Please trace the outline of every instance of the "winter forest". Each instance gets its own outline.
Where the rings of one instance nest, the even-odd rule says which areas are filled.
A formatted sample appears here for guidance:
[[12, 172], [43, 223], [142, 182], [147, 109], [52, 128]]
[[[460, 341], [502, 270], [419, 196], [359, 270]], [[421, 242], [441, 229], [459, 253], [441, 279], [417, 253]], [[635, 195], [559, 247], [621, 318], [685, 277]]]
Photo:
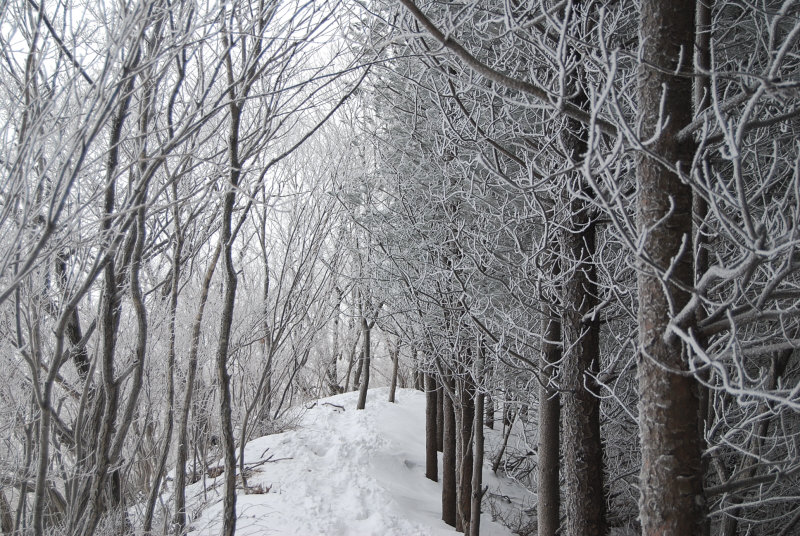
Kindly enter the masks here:
[[[471, 536], [482, 531], [481, 511], [519, 535], [797, 536], [800, 532], [800, 3], [795, 0], [180, 0], [3, 0], [0, 7], [0, 533], [6, 535], [197, 534], [198, 494], [220, 506], [216, 534], [233, 535], [242, 521], [242, 500], [278, 492], [254, 481], [278, 471], [281, 457], [248, 463], [247, 442], [299, 430], [303, 410], [338, 412], [355, 422], [380, 401], [391, 413], [396, 396], [420, 401], [419, 429], [383, 418], [380, 427], [420, 441], [420, 482], [436, 487], [436, 521]], [[483, 471], [514, 484], [528, 499], [517, 507], [486, 483]], [[313, 534], [357, 534], [318, 527]]]

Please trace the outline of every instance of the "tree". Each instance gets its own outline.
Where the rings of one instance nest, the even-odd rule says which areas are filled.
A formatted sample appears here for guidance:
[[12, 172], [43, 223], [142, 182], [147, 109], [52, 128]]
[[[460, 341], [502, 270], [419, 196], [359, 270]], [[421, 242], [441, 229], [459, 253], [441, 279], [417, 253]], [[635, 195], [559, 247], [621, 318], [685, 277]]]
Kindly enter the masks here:
[[[646, 1], [641, 4], [640, 35], [643, 59], [638, 76], [638, 115], [643, 137], [653, 139], [648, 155], [639, 156], [637, 164], [637, 215], [639, 230], [644, 238], [643, 259], [638, 277], [639, 323], [639, 417], [642, 452], [640, 515], [643, 534], [684, 534], [702, 532], [704, 509], [699, 442], [696, 435], [698, 410], [697, 394], [692, 378], [680, 372], [687, 370], [686, 348], [679, 341], [664, 341], [673, 312], [682, 308], [690, 299], [684, 288], [692, 286], [693, 252], [683, 246], [691, 235], [692, 189], [679, 177], [680, 169], [692, 161], [692, 143], [678, 141], [677, 132], [691, 121], [691, 78], [680, 73], [687, 68], [679, 62], [683, 52], [692, 49], [694, 42], [694, 2], [666, 4]], [[666, 168], [657, 158], [678, 168]]]

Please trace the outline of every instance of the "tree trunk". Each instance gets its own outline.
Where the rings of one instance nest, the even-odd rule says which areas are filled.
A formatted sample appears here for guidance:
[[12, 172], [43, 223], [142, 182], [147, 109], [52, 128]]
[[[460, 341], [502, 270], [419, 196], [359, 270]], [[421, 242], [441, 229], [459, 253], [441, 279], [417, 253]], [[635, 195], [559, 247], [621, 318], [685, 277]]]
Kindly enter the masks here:
[[476, 379], [477, 385], [475, 393], [474, 421], [472, 426], [473, 432], [473, 460], [470, 504], [469, 536], [480, 536], [481, 501], [483, 495], [482, 484], [482, 478], [484, 455], [484, 439], [485, 395], [482, 389], [486, 382], [485, 375], [486, 350], [482, 337], [478, 344], [478, 358]]
[[365, 409], [367, 395], [367, 391], [369, 387], [370, 373], [370, 344], [371, 328], [366, 318], [362, 317], [363, 346], [362, 373], [362, 381], [359, 390], [357, 409], [361, 410]]
[[492, 470], [495, 474], [497, 472], [502, 461], [503, 456], [508, 443], [513, 426], [514, 418], [510, 417], [512, 412], [509, 406], [504, 404], [503, 418], [504, 426], [502, 443], [492, 463]]
[[432, 374], [425, 374], [426, 390], [426, 477], [434, 482], [438, 482], [437, 426], [437, 389], [436, 382]]
[[[710, 76], [701, 74], [711, 72], [711, 49], [710, 45], [712, 18], [712, 6], [715, 0], [701, 0], [696, 2], [696, 27], [695, 70], [698, 75], [695, 81], [693, 101], [695, 118], [709, 106], [711, 100], [711, 83]], [[702, 196], [697, 195], [693, 197], [693, 221], [697, 223], [694, 235], [695, 268], [694, 273], [695, 282], [699, 281], [708, 268], [709, 262], [709, 252], [707, 236], [711, 231], [707, 226], [708, 204]], [[706, 445], [705, 430], [712, 426], [710, 389], [703, 384], [708, 384], [709, 370], [704, 370], [699, 373], [700, 380], [697, 384], [698, 392], [698, 439], [703, 451]], [[703, 531], [699, 536], [708, 536], [711, 530], [710, 519], [706, 518], [704, 522]], [[701, 306], [695, 313], [695, 322], [701, 322], [705, 317], [705, 311]], [[707, 347], [707, 338], [698, 332], [695, 337], [701, 347]], [[703, 457], [701, 475], [706, 475], [708, 468], [708, 459]]]
[[0, 532], [4, 535], [11, 535], [14, 529], [14, 524], [10, 505], [7, 500], [4, 491], [0, 488]]
[[[640, 517], [643, 535], [696, 535], [703, 531], [704, 505], [701, 472], [701, 450], [698, 438], [698, 403], [695, 380], [687, 374], [686, 350], [680, 340], [667, 333], [672, 311], [678, 311], [688, 302], [689, 295], [683, 288], [691, 288], [693, 281], [693, 250], [683, 242], [691, 243], [692, 221], [692, 188], [654, 158], [640, 155], [637, 164], [637, 214], [639, 230], [644, 236], [643, 255], [638, 276], [639, 307], [638, 311], [639, 349], [637, 377], [639, 386], [639, 421], [642, 455], [640, 482]], [[692, 77], [674, 72], [685, 71], [694, 46], [695, 1], [642, 0], [640, 16], [641, 61], [638, 78], [638, 118], [642, 139], [656, 138], [647, 148], [662, 161], [677, 165], [685, 172], [692, 163], [691, 142], [678, 142], [676, 133], [691, 121], [692, 99]], [[671, 275], [666, 284], [662, 279], [664, 272]], [[668, 117], [660, 117], [660, 109]]]
[[[353, 367], [356, 360], [355, 358], [357, 346], [362, 332], [358, 330], [355, 338], [349, 352], [348, 366], [344, 388], [343, 392], [349, 392], [350, 388], [350, 381]], [[356, 372], [353, 385], [357, 388], [358, 382], [358, 376], [360, 373], [360, 368], [361, 360], [359, 356], [359, 366]]]
[[465, 534], [469, 534], [469, 524], [471, 517], [473, 454], [473, 447], [472, 443], [475, 408], [474, 400], [475, 388], [468, 380], [464, 380], [461, 387], [460, 424], [460, 439], [459, 444], [460, 448], [458, 468], [459, 472], [458, 485], [458, 511], [459, 521], [457, 525]]
[[473, 428], [474, 434], [474, 441], [472, 479], [472, 488], [469, 530], [469, 536], [480, 536], [481, 501], [483, 495], [482, 484], [482, 475], [484, 455], [484, 432], [483, 428], [484, 422], [484, 392], [479, 392], [476, 397]]
[[201, 289], [197, 313], [193, 323], [186, 379], [183, 402], [179, 416], [177, 435], [175, 490], [175, 511], [173, 519], [174, 532], [180, 534], [184, 531], [186, 524], [185, 501], [186, 475], [186, 469], [188, 454], [188, 419], [193, 397], [202, 320], [212, 278], [217, 264], [221, 249], [221, 242], [216, 248], [207, 268]]
[[[585, 199], [590, 198], [591, 193], [581, 172], [567, 174], [565, 187], [562, 193], [562, 201], [568, 208], [569, 219], [560, 235], [562, 252], [559, 270], [562, 280], [561, 294], [562, 298], [562, 365], [563, 439], [567, 533], [588, 536], [603, 536], [606, 532], [602, 445], [599, 420], [600, 401], [593, 391], [598, 390], [594, 379], [599, 369], [600, 352], [599, 343], [599, 322], [594, 311], [597, 301], [596, 271], [594, 262], [596, 233], [590, 205]], [[579, 167], [587, 150], [588, 138], [587, 128], [575, 119], [567, 118], [561, 134], [561, 141], [570, 167]], [[580, 109], [588, 110], [588, 100], [578, 79], [583, 73], [579, 65], [568, 80], [566, 90], [573, 95], [569, 100]], [[565, 8], [564, 23], [569, 25], [576, 16], [588, 15], [582, 1], [578, 1], [570, 8]], [[568, 46], [566, 54], [576, 54]]]
[[485, 426], [490, 429], [494, 429], [495, 416], [495, 412], [494, 399], [490, 394], [486, 394], [485, 397]]
[[[229, 91], [230, 101], [230, 122], [228, 148], [230, 169], [223, 199], [223, 208], [220, 233], [224, 271], [224, 293], [220, 324], [219, 338], [215, 362], [216, 375], [220, 390], [219, 403], [219, 411], [222, 439], [221, 444], [223, 455], [225, 475], [224, 479], [222, 536], [234, 536], [236, 522], [236, 485], [235, 442], [232, 423], [232, 405], [230, 385], [230, 376], [227, 369], [230, 336], [232, 327], [236, 292], [238, 282], [232, 256], [233, 245], [232, 222], [236, 193], [241, 175], [241, 162], [239, 158], [239, 143], [241, 112], [241, 105], [237, 102], [235, 87], [230, 87]], [[229, 79], [233, 79], [232, 67], [229, 60], [227, 66]], [[223, 42], [228, 48], [228, 38], [223, 31]]]
[[167, 391], [168, 409], [164, 419], [165, 436], [155, 478], [151, 490], [143, 523], [143, 533], [150, 533], [155, 506], [161, 487], [161, 479], [165, 471], [166, 464], [172, 442], [172, 436], [174, 425], [175, 398], [176, 328], [176, 320], [181, 274], [181, 261], [183, 242], [183, 232], [180, 219], [180, 207], [178, 203], [177, 178], [173, 178], [171, 185], [172, 195], [175, 203], [173, 210], [173, 220], [175, 241], [172, 262], [172, 275], [169, 296], [169, 334], [167, 374]]
[[339, 342], [339, 328], [341, 312], [341, 304], [343, 300], [343, 291], [337, 286], [335, 290], [337, 294], [337, 301], [334, 309], [333, 320], [333, 329], [332, 354], [326, 371], [326, 375], [328, 387], [328, 391], [330, 395], [340, 394], [341, 390], [338, 381], [337, 363], [340, 355]]
[[595, 236], [594, 223], [587, 221], [587, 206], [573, 207], [573, 231], [566, 231], [562, 238], [565, 248], [564, 263], [560, 271], [567, 276], [562, 288], [563, 308], [561, 324], [564, 356], [562, 360], [563, 438], [566, 487], [565, 504], [567, 519], [567, 533], [589, 536], [600, 536], [606, 533], [602, 445], [600, 433], [599, 399], [591, 389], [596, 389], [595, 377], [599, 367], [599, 321], [585, 319], [591, 315], [596, 302], [597, 290], [593, 260]]
[[559, 526], [560, 497], [559, 470], [560, 465], [559, 454], [560, 394], [550, 383], [556, 372], [555, 368], [561, 359], [561, 348], [559, 342], [561, 338], [560, 321], [551, 311], [550, 316], [543, 319], [543, 331], [544, 337], [540, 361], [542, 384], [539, 389], [539, 424], [538, 447], [538, 536], [555, 536]]
[[353, 390], [360, 390], [361, 380], [361, 376], [364, 366], [364, 361], [363, 348], [358, 355], [357, 364], [353, 380]]
[[[442, 520], [455, 528], [457, 515], [456, 474], [456, 435], [454, 405], [449, 393], [452, 389], [441, 388], [440, 393], [443, 400], [443, 445], [442, 508]], [[443, 382], [451, 381], [443, 378]]]
[[398, 376], [399, 362], [399, 341], [398, 346], [390, 350], [393, 365], [390, 388], [389, 391], [389, 402], [394, 404], [396, 393]]
[[437, 389], [436, 393], [437, 399], [437, 407], [436, 420], [437, 424], [436, 429], [436, 447], [438, 452], [443, 452], [444, 439], [444, 399], [445, 395], [442, 383], [442, 379], [437, 380]]

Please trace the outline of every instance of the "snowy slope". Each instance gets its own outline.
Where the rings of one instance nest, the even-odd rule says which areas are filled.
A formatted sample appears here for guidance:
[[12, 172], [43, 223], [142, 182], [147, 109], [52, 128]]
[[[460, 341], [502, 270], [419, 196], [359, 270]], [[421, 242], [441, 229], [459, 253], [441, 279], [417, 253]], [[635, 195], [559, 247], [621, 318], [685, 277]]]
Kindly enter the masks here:
[[[237, 499], [237, 535], [258, 535], [267, 534], [309, 536], [369, 536], [432, 536], [457, 534], [440, 520], [440, 485], [424, 478], [424, 394], [413, 390], [397, 390], [397, 404], [387, 403], [386, 388], [370, 390], [366, 411], [355, 411], [357, 393], [348, 393], [320, 400], [304, 414], [295, 430], [257, 439], [246, 445], [245, 462], [254, 471], [248, 479], [249, 487], [260, 486], [268, 492], [246, 494], [239, 489]], [[192, 534], [198, 536], [219, 534], [221, 511], [221, 481], [209, 480], [206, 501], [200, 482], [187, 490], [189, 511], [200, 512], [191, 523]], [[483, 536], [511, 535], [509, 531], [484, 514], [481, 526]], [[494, 481], [489, 471], [485, 471], [486, 477]], [[271, 457], [272, 461], [260, 463]]]

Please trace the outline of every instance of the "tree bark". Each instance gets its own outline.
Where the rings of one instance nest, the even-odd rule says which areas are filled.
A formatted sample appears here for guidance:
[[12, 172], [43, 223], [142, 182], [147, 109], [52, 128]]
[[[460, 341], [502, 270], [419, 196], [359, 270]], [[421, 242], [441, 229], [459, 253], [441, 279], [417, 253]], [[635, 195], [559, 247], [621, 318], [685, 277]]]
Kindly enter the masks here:
[[437, 424], [436, 429], [436, 447], [438, 452], [443, 452], [444, 439], [444, 396], [446, 396], [442, 384], [442, 378], [437, 381], [437, 389], [436, 393], [437, 399], [437, 407], [436, 420]]
[[[443, 388], [439, 391], [443, 400], [443, 438], [442, 505], [442, 520], [449, 525], [456, 527], [457, 509], [456, 472], [456, 437], [454, 405], [450, 395], [451, 389]], [[443, 383], [451, 380], [444, 379], [443, 378]]]
[[366, 318], [362, 316], [361, 323], [363, 338], [362, 374], [362, 380], [359, 389], [359, 394], [357, 406], [357, 409], [361, 410], [365, 409], [367, 395], [367, 391], [369, 387], [370, 373], [370, 345], [371, 327]]
[[539, 426], [538, 449], [538, 508], [537, 512], [538, 536], [555, 536], [559, 526], [560, 496], [559, 473], [560, 463], [559, 456], [560, 396], [558, 390], [550, 383], [555, 375], [555, 365], [561, 361], [561, 348], [559, 344], [561, 337], [560, 321], [553, 312], [543, 320], [543, 331], [544, 337], [540, 360], [542, 384], [539, 389]]
[[390, 354], [392, 359], [393, 366], [392, 371], [391, 382], [389, 392], [389, 402], [394, 404], [396, 393], [398, 376], [399, 364], [399, 341], [397, 346], [390, 350]]
[[586, 321], [595, 308], [597, 291], [593, 261], [595, 234], [594, 223], [588, 221], [587, 206], [573, 207], [572, 220], [573, 229], [566, 231], [562, 239], [566, 250], [563, 257], [566, 265], [560, 269], [567, 277], [562, 286], [563, 308], [561, 325], [564, 356], [562, 360], [563, 438], [565, 477], [566, 482], [565, 505], [567, 517], [567, 533], [589, 536], [601, 536], [606, 533], [602, 445], [600, 432], [599, 399], [592, 390], [597, 390], [594, 376], [598, 373], [599, 351], [599, 323], [596, 319]]
[[[483, 496], [482, 483], [482, 478], [484, 455], [484, 439], [485, 395], [479, 386], [475, 400], [473, 431], [473, 450], [472, 487], [469, 529], [469, 536], [480, 536], [481, 501]], [[478, 357], [478, 382], [480, 386], [485, 385], [485, 347], [482, 339], [479, 344]]]
[[[219, 411], [222, 439], [221, 444], [224, 463], [223, 522], [221, 532], [222, 536], [234, 536], [236, 520], [236, 485], [235, 442], [232, 423], [232, 405], [230, 385], [230, 376], [227, 369], [230, 339], [238, 280], [233, 261], [232, 254], [234, 237], [232, 233], [232, 220], [236, 194], [241, 176], [241, 163], [239, 155], [240, 129], [243, 99], [237, 99], [235, 86], [231, 86], [228, 91], [230, 100], [229, 107], [230, 118], [228, 148], [228, 182], [225, 186], [222, 216], [220, 227], [220, 238], [224, 271], [224, 293], [218, 344], [215, 361], [215, 369], [220, 391], [219, 402]], [[226, 53], [226, 66], [229, 81], [234, 81], [229, 38], [224, 28], [222, 35]]]
[[343, 292], [337, 285], [334, 291], [338, 294], [333, 316], [333, 328], [332, 355], [328, 364], [326, 374], [329, 395], [335, 395], [341, 393], [341, 388], [338, 382], [338, 378], [337, 365], [340, 353], [339, 344], [339, 328], [341, 312], [341, 304], [343, 300]]
[[471, 517], [473, 455], [473, 447], [472, 443], [473, 433], [473, 426], [475, 418], [475, 406], [474, 402], [475, 388], [468, 380], [464, 380], [461, 387], [460, 422], [460, 439], [459, 444], [460, 448], [458, 468], [459, 472], [458, 485], [458, 512], [459, 522], [456, 529], [460, 528], [465, 534], [469, 534], [469, 525]]
[[193, 397], [202, 320], [212, 278], [217, 264], [221, 249], [221, 242], [216, 248], [210, 261], [202, 284], [197, 313], [193, 322], [188, 361], [188, 367], [183, 402], [179, 416], [177, 435], [175, 493], [175, 513], [173, 519], [174, 531], [180, 535], [184, 530], [186, 525], [185, 499], [186, 477], [186, 469], [188, 454], [188, 419]]
[[[639, 396], [639, 421], [642, 455], [640, 479], [640, 518], [643, 535], [675, 536], [702, 533], [704, 514], [700, 448], [698, 436], [698, 401], [694, 379], [687, 374], [686, 349], [677, 337], [669, 337], [670, 314], [680, 310], [690, 298], [684, 288], [691, 288], [693, 281], [692, 222], [692, 188], [674, 172], [652, 158], [640, 153], [637, 165], [637, 213], [639, 232], [643, 234], [643, 252], [637, 279], [639, 304], [638, 314], [639, 348], [637, 376]], [[694, 46], [695, 2], [687, 0], [672, 1], [642, 0], [640, 16], [641, 61], [638, 77], [638, 119], [642, 139], [656, 138], [647, 149], [664, 162], [676, 165], [685, 172], [692, 163], [692, 142], [678, 142], [677, 132], [690, 122], [692, 106], [692, 77], [684, 74]], [[670, 273], [666, 284], [662, 278], [664, 273]]]
[[426, 392], [426, 477], [434, 482], [438, 482], [437, 426], [437, 389], [436, 382], [432, 374], [425, 374]]
[[[711, 49], [710, 44], [713, 0], [698, 0], [696, 4], [695, 69], [697, 76], [695, 81], [693, 98], [694, 114], [697, 118], [711, 103], [711, 77], [705, 73], [709, 73], [711, 68]], [[693, 221], [697, 223], [694, 233], [694, 279], [697, 283], [709, 267], [709, 251], [707, 235], [711, 232], [706, 223], [708, 212], [708, 204], [702, 196], [696, 194], [693, 198]], [[705, 431], [712, 426], [711, 419], [711, 390], [703, 384], [708, 382], [709, 372], [705, 370], [699, 373], [698, 390], [698, 439], [703, 450], [706, 444]], [[704, 522], [703, 531], [699, 536], [708, 536], [711, 530], [710, 519], [706, 518]], [[705, 319], [705, 310], [700, 306], [695, 313], [695, 323]], [[707, 347], [707, 338], [698, 332], [695, 337], [701, 347]], [[706, 475], [708, 468], [708, 458], [702, 458], [702, 475]]]
[[[566, 174], [566, 183], [561, 200], [568, 209], [569, 216], [560, 238], [562, 252], [560, 266], [556, 267], [562, 277], [561, 295], [562, 299], [562, 360], [563, 444], [564, 456], [566, 528], [568, 534], [580, 534], [584, 536], [603, 536], [607, 530], [605, 518], [605, 497], [603, 483], [603, 461], [599, 414], [601, 401], [595, 394], [597, 387], [594, 379], [599, 369], [599, 322], [594, 311], [597, 301], [596, 269], [594, 262], [596, 233], [590, 205], [585, 199], [590, 198], [591, 193], [581, 172]], [[561, 143], [567, 157], [567, 165], [578, 168], [588, 148], [588, 130], [582, 123], [567, 117], [561, 135]], [[582, 67], [578, 65], [568, 80], [566, 89], [572, 96], [569, 100], [579, 109], [588, 110], [588, 100], [581, 85]], [[587, 15], [583, 2], [578, 1], [571, 7], [565, 8], [564, 23], [570, 27], [573, 18]], [[577, 54], [568, 45], [567, 54]]]
[[0, 488], [0, 531], [4, 535], [11, 535], [14, 529], [14, 524], [10, 505], [7, 500], [4, 491]]

